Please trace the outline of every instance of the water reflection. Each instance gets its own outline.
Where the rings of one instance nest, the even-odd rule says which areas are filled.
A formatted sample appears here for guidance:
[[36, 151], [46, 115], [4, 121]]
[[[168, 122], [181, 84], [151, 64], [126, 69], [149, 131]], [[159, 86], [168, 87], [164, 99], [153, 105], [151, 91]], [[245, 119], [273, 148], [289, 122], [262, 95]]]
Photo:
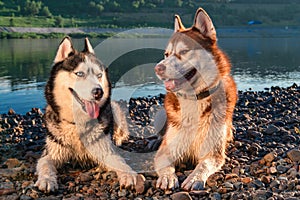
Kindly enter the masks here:
[[[48, 78], [52, 62], [58, 45], [62, 39], [30, 39], [24, 40], [20, 39], [0, 40], [0, 113], [4, 113], [11, 107], [20, 113], [24, 113], [34, 107], [44, 107], [45, 103], [43, 95], [43, 90], [45, 82]], [[291, 37], [289, 38], [219, 38], [219, 44], [221, 48], [225, 50], [231, 59], [233, 66], [232, 72], [240, 90], [245, 90], [249, 88], [256, 90], [262, 90], [273, 85], [288, 86], [295, 82], [300, 84], [300, 56], [298, 55], [300, 51], [299, 37]], [[148, 94], [146, 93], [150, 91], [155, 94], [163, 91], [160, 81], [156, 78], [153, 69], [154, 64], [162, 58], [163, 50], [148, 48], [132, 51], [121, 56], [110, 64], [110, 74], [111, 80], [116, 84], [115, 98], [122, 98], [122, 94], [125, 87], [131, 88], [135, 96]], [[83, 39], [74, 39], [73, 42], [76, 49], [83, 49]], [[101, 42], [99, 38], [90, 41], [94, 46]], [[135, 78], [122, 76], [129, 71]], [[168, 39], [164, 38], [160, 42], [164, 47]], [[107, 56], [102, 54], [99, 56], [104, 58]], [[153, 65], [145, 65], [147, 63], [153, 63]]]

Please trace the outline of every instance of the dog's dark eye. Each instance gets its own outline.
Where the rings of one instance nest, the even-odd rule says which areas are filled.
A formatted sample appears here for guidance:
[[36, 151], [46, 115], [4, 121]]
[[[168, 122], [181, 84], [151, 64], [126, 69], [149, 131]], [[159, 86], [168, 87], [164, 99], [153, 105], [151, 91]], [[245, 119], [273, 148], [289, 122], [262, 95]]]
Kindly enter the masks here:
[[97, 76], [97, 78], [102, 78], [103, 74], [101, 73], [100, 72]]
[[81, 71], [77, 72], [75, 72], [75, 75], [79, 77], [84, 77], [85, 75], [85, 73]]
[[180, 55], [184, 55], [184, 54], [188, 53], [189, 50], [183, 50], [179, 52]]
[[164, 55], [166, 57], [170, 56], [169, 55], [169, 53], [165, 52]]

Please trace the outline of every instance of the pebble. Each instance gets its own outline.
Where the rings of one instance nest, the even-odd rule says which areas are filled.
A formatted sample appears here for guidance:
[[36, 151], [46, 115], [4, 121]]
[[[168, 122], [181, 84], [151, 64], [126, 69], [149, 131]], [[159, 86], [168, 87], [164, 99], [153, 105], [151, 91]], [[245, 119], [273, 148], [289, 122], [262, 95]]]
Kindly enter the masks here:
[[259, 188], [261, 188], [265, 186], [265, 185], [261, 180], [257, 179], [253, 181], [253, 185], [254, 184]]
[[11, 194], [12, 193], [16, 192], [16, 190], [14, 186], [13, 182], [9, 181], [11, 180], [5, 179], [3, 183], [2, 181], [0, 184], [0, 196], [3, 195]]
[[266, 134], [271, 134], [279, 132], [280, 130], [277, 126], [273, 125], [269, 125], [265, 131]]
[[276, 153], [272, 152], [267, 154], [263, 157], [266, 162], [271, 163], [276, 157]]
[[269, 184], [271, 182], [272, 178], [271, 176], [267, 176], [263, 175], [261, 178], [261, 181], [265, 184]]
[[242, 183], [247, 184], [251, 182], [252, 182], [253, 179], [250, 177], [243, 177], [245, 178], [241, 178]]
[[[184, 191], [180, 188], [166, 192], [156, 188], [157, 173], [150, 171], [146, 171], [139, 176], [136, 190], [132, 191], [123, 189], [121, 191], [117, 179], [116, 173], [111, 171], [97, 171], [93, 168], [85, 169], [78, 168], [75, 174], [72, 166], [67, 164], [58, 174], [59, 190], [54, 194], [44, 194], [33, 186], [36, 180], [35, 169], [37, 160], [42, 152], [47, 131], [43, 122], [43, 114], [40, 109], [33, 109], [24, 115], [20, 115], [11, 110], [6, 113], [0, 114], [0, 199], [43, 199], [47, 200], [56, 199], [72, 200], [87, 199], [125, 199], [145, 200], [176, 199], [250, 199], [287, 200], [300, 199], [300, 149], [299, 113], [300, 103], [300, 87], [295, 84], [287, 88], [273, 87], [266, 91], [239, 91], [239, 99], [235, 110], [233, 123], [235, 128], [234, 133], [234, 141], [228, 145], [226, 162], [220, 171], [209, 177], [204, 190], [196, 191]], [[162, 137], [155, 134], [154, 119], [162, 117], [155, 115], [162, 109], [164, 94], [152, 97], [132, 98], [129, 102], [121, 101], [122, 108], [129, 110], [128, 120], [131, 131], [139, 133], [136, 137], [130, 136], [129, 141], [122, 145], [123, 150], [138, 152], [147, 152], [157, 150]], [[191, 173], [194, 166], [188, 163], [179, 164], [176, 173], [179, 177], [180, 184]], [[163, 124], [155, 125], [157, 129], [161, 129]], [[148, 138], [140, 138], [144, 134], [149, 134]]]
[[269, 168], [270, 174], [274, 174], [278, 172], [277, 171], [276, 167], [273, 166]]
[[253, 200], [261, 200], [266, 199], [270, 196], [269, 195], [266, 190], [260, 190], [262, 189], [255, 191], [253, 195], [252, 196]]
[[21, 186], [22, 190], [23, 189], [29, 186], [29, 185], [33, 185], [33, 182], [31, 181], [24, 181]]
[[127, 195], [127, 190], [123, 189], [123, 190], [118, 191], [118, 195], [119, 197], [123, 197]]
[[282, 165], [278, 165], [276, 168], [278, 172], [278, 173], [282, 174], [288, 171], [288, 167], [286, 167]]
[[188, 192], [178, 192], [171, 195], [172, 200], [192, 200], [192, 198], [189, 194]]
[[238, 175], [234, 173], [230, 173], [232, 174], [226, 174], [225, 176], [225, 180], [230, 180], [231, 179], [238, 178]]
[[80, 174], [79, 178], [81, 182], [88, 182], [92, 180], [93, 178], [90, 174], [89, 172], [85, 173]]
[[210, 194], [209, 197], [211, 200], [221, 200], [222, 198], [221, 194], [217, 193], [218, 192], [214, 192]]
[[270, 183], [270, 188], [273, 188], [278, 186], [279, 184], [280, 186], [280, 181], [279, 180], [275, 180]]
[[236, 190], [240, 190], [242, 188], [243, 184], [242, 182], [237, 182], [233, 183], [234, 187]]
[[294, 149], [290, 150], [287, 154], [287, 155], [291, 160], [295, 162], [299, 162], [300, 160], [300, 150], [296, 149]]
[[11, 158], [7, 159], [4, 163], [7, 167], [8, 168], [13, 168], [18, 167], [22, 164], [21, 163], [18, 159], [14, 158]]

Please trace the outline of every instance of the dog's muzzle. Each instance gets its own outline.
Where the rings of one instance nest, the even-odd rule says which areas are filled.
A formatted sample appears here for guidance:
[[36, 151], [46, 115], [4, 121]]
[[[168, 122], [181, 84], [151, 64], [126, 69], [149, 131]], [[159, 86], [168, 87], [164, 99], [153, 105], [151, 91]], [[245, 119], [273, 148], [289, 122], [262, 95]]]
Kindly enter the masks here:
[[99, 115], [100, 111], [100, 108], [98, 104], [101, 99], [103, 95], [103, 91], [102, 88], [99, 87], [95, 87], [91, 92], [94, 99], [92, 100], [87, 100], [80, 97], [74, 89], [70, 88], [69, 89], [72, 94], [77, 102], [80, 104], [83, 110], [84, 111], [92, 118], [96, 119]]
[[176, 78], [166, 77], [165, 71], [166, 73], [166, 67], [164, 64], [160, 63], [156, 65], [154, 69], [157, 76], [163, 81], [166, 88], [168, 90], [176, 91], [176, 90], [180, 89], [181, 85], [186, 82], [191, 80], [196, 74], [197, 73], [197, 69], [195, 68], [193, 68], [184, 74], [183, 73], [181, 78]]

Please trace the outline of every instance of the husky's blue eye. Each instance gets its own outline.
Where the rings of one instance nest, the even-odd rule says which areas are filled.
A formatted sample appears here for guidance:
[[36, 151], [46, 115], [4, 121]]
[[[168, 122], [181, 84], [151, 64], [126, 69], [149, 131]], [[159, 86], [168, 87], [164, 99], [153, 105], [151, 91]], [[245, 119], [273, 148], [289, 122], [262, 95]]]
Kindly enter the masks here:
[[182, 55], [186, 54], [189, 50], [183, 50], [178, 53], [181, 55]]
[[75, 72], [75, 75], [79, 77], [84, 77], [85, 75], [85, 73], [81, 71], [77, 72]]
[[99, 73], [97, 76], [97, 78], [102, 78], [102, 73]]

